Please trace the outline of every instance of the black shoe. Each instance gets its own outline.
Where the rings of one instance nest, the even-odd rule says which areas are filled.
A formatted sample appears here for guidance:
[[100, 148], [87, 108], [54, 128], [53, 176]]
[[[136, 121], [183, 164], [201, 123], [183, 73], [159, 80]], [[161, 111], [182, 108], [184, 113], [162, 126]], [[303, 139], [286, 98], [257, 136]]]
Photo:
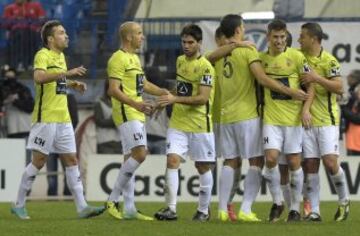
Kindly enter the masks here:
[[317, 222], [321, 222], [322, 221], [321, 217], [318, 213], [312, 212], [310, 213], [305, 217], [304, 218], [305, 221]]
[[299, 221], [301, 220], [301, 216], [299, 212], [294, 210], [291, 210], [288, 215], [287, 222], [294, 222]]
[[345, 221], [347, 218], [349, 214], [350, 202], [348, 201], [343, 205], [339, 205], [336, 213], [334, 217], [334, 220], [337, 221]]
[[275, 222], [279, 220], [282, 213], [284, 209], [284, 206], [282, 205], [278, 205], [274, 203], [271, 208], [271, 210], [269, 216], [269, 222]]
[[192, 219], [194, 221], [196, 221], [205, 222], [210, 220], [210, 214], [204, 214], [203, 212], [197, 211], [194, 215]]
[[154, 214], [154, 217], [158, 220], [164, 221], [168, 221], [177, 220], [177, 214], [174, 212], [168, 207], [167, 208], [163, 208], [159, 210], [159, 211]]

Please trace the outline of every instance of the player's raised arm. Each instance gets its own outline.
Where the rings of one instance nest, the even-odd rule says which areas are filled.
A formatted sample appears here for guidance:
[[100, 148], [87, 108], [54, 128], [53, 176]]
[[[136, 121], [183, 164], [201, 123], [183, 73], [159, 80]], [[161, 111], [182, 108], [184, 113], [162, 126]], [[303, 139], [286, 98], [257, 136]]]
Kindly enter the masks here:
[[304, 101], [308, 98], [308, 94], [306, 93], [302, 90], [298, 89], [299, 90], [293, 89], [275, 80], [271, 79], [266, 75], [262, 66], [259, 61], [254, 61], [254, 62], [250, 64], [250, 67], [251, 71], [259, 83], [264, 86], [274, 91], [282, 93], [290, 96], [294, 99]]
[[239, 47], [255, 47], [255, 45], [253, 42], [249, 41], [243, 41], [239, 42], [231, 42], [227, 44], [221, 46], [205, 57], [209, 60], [209, 62], [213, 64], [214, 63], [220, 59], [231, 53], [232, 50]]

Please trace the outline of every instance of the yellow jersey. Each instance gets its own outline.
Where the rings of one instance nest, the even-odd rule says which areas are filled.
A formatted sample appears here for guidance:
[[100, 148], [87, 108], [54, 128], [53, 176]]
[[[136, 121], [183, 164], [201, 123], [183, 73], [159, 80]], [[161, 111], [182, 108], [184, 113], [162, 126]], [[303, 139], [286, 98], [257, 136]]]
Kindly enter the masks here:
[[[312, 117], [312, 124], [315, 126], [322, 126], [339, 125], [339, 108], [337, 104], [336, 98], [336, 94], [328, 91], [323, 87], [317, 83], [315, 83], [315, 97], [310, 110]], [[325, 51], [321, 50], [320, 55], [318, 56], [311, 56], [304, 53], [309, 63], [310, 68], [318, 74], [323, 77], [330, 80], [334, 78], [340, 76], [340, 65], [335, 57], [329, 53]]]
[[[302, 53], [295, 49], [291, 48], [286, 48], [285, 51], [276, 56], [272, 56], [267, 52], [260, 53], [261, 60], [266, 73], [270, 78], [274, 79], [291, 88], [296, 89], [300, 89], [300, 79], [301, 74], [308, 71], [309, 67], [306, 59]], [[267, 88], [264, 88], [264, 123], [266, 124], [284, 126], [301, 126], [301, 114], [303, 103], [302, 101], [294, 100], [289, 96], [271, 90]]]
[[[51, 123], [67, 123], [71, 122], [71, 120], [68, 109], [67, 100], [67, 84], [65, 76], [64, 78], [52, 82], [39, 84], [35, 82], [35, 102], [34, 109], [32, 115], [32, 122], [34, 123], [38, 122]], [[48, 73], [62, 73], [67, 71], [67, 67], [65, 59], [64, 54], [53, 51], [47, 48], [41, 48], [36, 54], [34, 60], [34, 70], [42, 70]]]
[[193, 59], [187, 59], [185, 55], [177, 57], [176, 68], [176, 81], [177, 85], [176, 90], [177, 96], [195, 96], [198, 94], [200, 86], [210, 86], [212, 87], [209, 100], [205, 105], [191, 105], [176, 103], [174, 104], [172, 113], [169, 124], [169, 127], [186, 132], [201, 133], [212, 132], [212, 120], [211, 116], [212, 112], [212, 106], [214, 95], [213, 83], [214, 75], [214, 70], [211, 64], [203, 56]]
[[[107, 65], [107, 73], [109, 78], [119, 80], [121, 84], [120, 89], [123, 93], [133, 100], [139, 102], [143, 101], [142, 97], [145, 77], [143, 70], [141, 66], [140, 60], [137, 54], [131, 53], [126, 52], [120, 49], [114, 53], [110, 58]], [[124, 104], [112, 97], [112, 108], [113, 110], [112, 115], [114, 122], [116, 126], [120, 125], [125, 122], [134, 120], [138, 120], [145, 123], [145, 117], [144, 113], [138, 111], [134, 108], [126, 104]]]
[[252, 119], [260, 116], [257, 111], [256, 82], [249, 65], [254, 62], [260, 61], [258, 51], [254, 48], [236, 48], [230, 54], [217, 63], [222, 63], [222, 75], [217, 82], [219, 83], [221, 98], [221, 119], [220, 123], [224, 124], [237, 122]]

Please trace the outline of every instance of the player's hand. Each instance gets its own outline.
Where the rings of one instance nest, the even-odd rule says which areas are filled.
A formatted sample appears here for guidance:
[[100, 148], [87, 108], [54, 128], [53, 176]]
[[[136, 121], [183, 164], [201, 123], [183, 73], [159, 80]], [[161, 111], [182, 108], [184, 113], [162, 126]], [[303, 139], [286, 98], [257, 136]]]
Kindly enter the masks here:
[[169, 105], [175, 103], [176, 99], [176, 97], [172, 94], [169, 92], [165, 95], [163, 95], [159, 97], [157, 101], [158, 105], [163, 106], [163, 107], [167, 105]]
[[307, 110], [302, 112], [302, 118], [301, 116], [303, 127], [306, 129], [310, 129], [312, 125], [312, 118], [311, 113]]
[[153, 103], [152, 103], [148, 101], [145, 101], [141, 102], [137, 102], [134, 108], [139, 111], [145, 114], [146, 115], [151, 116], [154, 110], [154, 106]]
[[319, 76], [318, 75], [315, 71], [311, 70], [309, 72], [303, 73], [300, 77], [301, 83], [305, 85], [312, 83], [317, 82]]
[[161, 91], [162, 91], [162, 95], [166, 95], [170, 93], [171, 93], [168, 89], [162, 88]]
[[161, 105], [157, 103], [154, 108], [152, 116], [152, 118], [157, 119], [166, 106], [161, 106]]
[[87, 87], [86, 83], [74, 80], [71, 84], [70, 87], [76, 90], [82, 94], [87, 90]]
[[293, 99], [303, 101], [307, 100], [309, 95], [307, 93], [300, 89], [291, 89], [291, 91], [290, 95]]
[[87, 70], [85, 67], [81, 66], [79, 67], [77, 67], [70, 70], [66, 72], [66, 76], [69, 77], [78, 76], [82, 76], [86, 74]]

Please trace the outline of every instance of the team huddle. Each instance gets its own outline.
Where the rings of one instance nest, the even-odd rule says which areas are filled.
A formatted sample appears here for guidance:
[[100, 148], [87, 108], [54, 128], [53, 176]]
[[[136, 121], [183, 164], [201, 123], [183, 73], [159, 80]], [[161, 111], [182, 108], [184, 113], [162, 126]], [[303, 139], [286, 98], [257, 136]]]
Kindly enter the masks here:
[[[209, 209], [213, 182], [212, 167], [217, 159], [224, 159], [220, 176], [218, 215], [220, 221], [237, 220], [247, 222], [257, 222], [261, 221], [251, 209], [260, 189], [262, 177], [266, 179], [273, 201], [267, 221], [274, 222], [279, 220], [286, 206], [288, 210], [287, 222], [301, 221], [300, 204], [303, 199], [305, 208], [303, 219], [309, 221], [321, 221], [319, 192], [320, 184], [318, 172], [321, 158], [338, 194], [338, 207], [334, 217], [335, 221], [345, 221], [349, 213], [349, 194], [344, 173], [338, 162], [339, 114], [336, 98], [343, 91], [340, 73], [340, 66], [336, 59], [322, 48], [321, 43], [324, 34], [318, 23], [307, 23], [301, 26], [299, 41], [301, 49], [292, 48], [288, 45], [289, 35], [284, 21], [274, 20], [269, 23], [267, 32], [268, 48], [266, 52], [258, 52], [251, 42], [244, 41], [245, 28], [241, 16], [229, 14], [223, 17], [214, 37], [218, 48], [201, 56], [202, 29], [195, 24], [185, 25], [180, 34], [183, 53], [176, 61], [176, 88], [172, 91], [156, 86], [147, 80], [136, 52], [141, 48], [144, 37], [141, 26], [134, 22], [125, 22], [118, 28], [122, 46], [109, 58], [107, 70], [109, 81], [108, 93], [112, 98], [113, 119], [119, 131], [124, 153], [124, 161], [116, 179], [113, 189], [104, 207], [89, 207], [85, 200], [75, 155], [76, 151], [74, 136], [67, 109], [66, 98], [67, 86], [82, 92], [86, 90], [86, 84], [68, 78], [83, 75], [87, 69], [79, 67], [68, 71], [62, 51], [67, 47], [68, 37], [60, 22], [54, 21], [47, 22], [42, 29], [43, 48], [36, 54], [34, 62], [34, 78], [36, 86], [36, 97], [28, 148], [33, 149], [33, 160], [26, 168], [22, 178], [16, 202], [11, 211], [21, 219], [29, 219], [25, 206], [26, 192], [30, 189], [36, 175], [46, 162], [47, 155], [51, 152], [59, 153], [66, 164], [68, 184], [73, 195], [79, 217], [86, 218], [98, 215], [105, 211], [117, 219], [154, 220], [136, 210], [134, 199], [135, 180], [134, 173], [146, 158], [147, 151], [146, 146], [145, 115], [151, 115], [172, 104], [172, 112], [167, 133], [165, 184], [166, 206], [153, 215], [158, 220], [177, 220], [177, 196], [179, 185], [179, 167], [188, 157], [195, 162], [200, 184], [198, 206], [192, 220], [204, 222], [210, 219]], [[231, 203], [240, 178], [241, 161], [247, 158], [249, 165], [244, 184], [244, 194], [239, 213], [235, 214]], [[156, 104], [143, 100], [141, 95], [145, 92], [158, 97]], [[119, 205], [121, 194], [124, 200], [122, 210]]]

